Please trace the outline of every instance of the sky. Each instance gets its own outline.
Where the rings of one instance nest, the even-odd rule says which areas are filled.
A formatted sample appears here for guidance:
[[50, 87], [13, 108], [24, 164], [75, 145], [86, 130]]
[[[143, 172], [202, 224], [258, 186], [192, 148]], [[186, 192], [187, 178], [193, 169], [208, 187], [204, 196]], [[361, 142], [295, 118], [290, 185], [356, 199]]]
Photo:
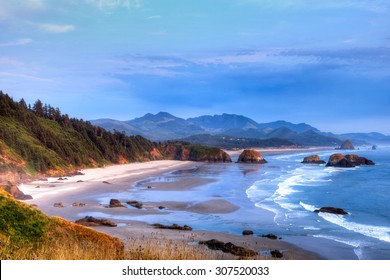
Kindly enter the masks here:
[[0, 89], [17, 100], [23, 98], [31, 105], [38, 99], [74, 117], [90, 120], [101, 118], [128, 120], [150, 113], [164, 111], [183, 118], [226, 113], [245, 115], [260, 123], [281, 120], [297, 123], [305, 122], [323, 131], [338, 133], [375, 131], [390, 135], [390, 0], [140, 0], [0, 0]]

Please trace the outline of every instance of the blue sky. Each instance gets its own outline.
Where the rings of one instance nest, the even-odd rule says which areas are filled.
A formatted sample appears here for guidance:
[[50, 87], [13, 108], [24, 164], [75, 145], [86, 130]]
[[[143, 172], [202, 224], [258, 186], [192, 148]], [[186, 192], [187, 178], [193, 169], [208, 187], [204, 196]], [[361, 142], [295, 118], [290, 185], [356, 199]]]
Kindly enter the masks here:
[[69, 0], [65, 1], [47, 0], [0, 0], [0, 89], [18, 100], [22, 97], [31, 104], [38, 98], [72, 116], [85, 119], [108, 118], [127, 120], [149, 113], [166, 111], [183, 118], [224, 113], [242, 114], [262, 123], [282, 119], [296, 123], [306, 122], [322, 130], [338, 133], [377, 131], [390, 135], [390, 1], [384, 0], [142, 0]]

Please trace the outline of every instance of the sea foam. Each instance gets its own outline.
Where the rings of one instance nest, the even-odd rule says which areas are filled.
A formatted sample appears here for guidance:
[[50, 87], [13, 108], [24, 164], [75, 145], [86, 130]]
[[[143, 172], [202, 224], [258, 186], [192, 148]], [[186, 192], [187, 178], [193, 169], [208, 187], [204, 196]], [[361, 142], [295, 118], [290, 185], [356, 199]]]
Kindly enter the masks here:
[[390, 227], [380, 226], [376, 226], [365, 224], [361, 224], [349, 221], [343, 216], [327, 213], [319, 213], [318, 215], [322, 217], [325, 220], [329, 222], [340, 226], [351, 231], [353, 231], [369, 237], [375, 238], [382, 241], [390, 242]]

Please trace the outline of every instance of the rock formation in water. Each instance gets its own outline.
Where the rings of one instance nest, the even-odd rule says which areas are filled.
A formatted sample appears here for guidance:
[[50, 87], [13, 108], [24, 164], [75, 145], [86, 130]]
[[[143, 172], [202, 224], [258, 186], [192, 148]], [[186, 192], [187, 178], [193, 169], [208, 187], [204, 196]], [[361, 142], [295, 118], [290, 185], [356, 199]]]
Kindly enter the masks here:
[[321, 158], [317, 155], [310, 155], [312, 156], [305, 157], [303, 161], [302, 162], [302, 163], [307, 164], [325, 164], [326, 162], [320, 159]]
[[362, 165], [372, 165], [376, 164], [371, 160], [367, 160], [369, 159], [353, 154], [349, 154], [345, 156], [339, 153], [338, 153], [331, 155], [328, 162], [325, 166], [338, 167], [354, 167]]
[[263, 164], [268, 162], [263, 158], [262, 154], [258, 151], [246, 149], [240, 155], [237, 161], [237, 163], [250, 163]]
[[109, 208], [122, 207], [126, 207], [124, 206], [123, 206], [121, 202], [119, 200], [115, 199], [110, 199]]
[[321, 208], [314, 211], [314, 212], [319, 213], [321, 212], [326, 213], [330, 213], [340, 215], [346, 215], [349, 213], [344, 210], [340, 208], [332, 207], [321, 207]]
[[339, 149], [342, 150], [355, 150], [355, 148], [351, 141], [349, 140], [347, 140], [343, 142]]

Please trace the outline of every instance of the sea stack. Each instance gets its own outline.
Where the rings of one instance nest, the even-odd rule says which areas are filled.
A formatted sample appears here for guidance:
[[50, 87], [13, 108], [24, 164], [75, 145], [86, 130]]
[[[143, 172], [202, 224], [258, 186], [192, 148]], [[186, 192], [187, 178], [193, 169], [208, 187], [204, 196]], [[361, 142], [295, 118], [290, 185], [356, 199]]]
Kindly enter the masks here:
[[259, 151], [246, 149], [240, 155], [237, 161], [237, 163], [251, 163], [262, 164], [267, 163], [267, 162]]
[[354, 167], [362, 165], [372, 165], [376, 164], [371, 160], [367, 160], [369, 159], [353, 154], [347, 155], [345, 156], [339, 153], [338, 153], [331, 155], [331, 156], [326, 166], [329, 167], [346, 167], [346, 168], [350, 167]]
[[318, 155], [310, 155], [312, 156], [305, 157], [303, 161], [300, 163], [309, 164], [324, 164], [326, 163], [323, 159], [322, 161]]
[[349, 140], [347, 140], [343, 142], [339, 149], [342, 150], [355, 150], [355, 148], [351, 141]]

